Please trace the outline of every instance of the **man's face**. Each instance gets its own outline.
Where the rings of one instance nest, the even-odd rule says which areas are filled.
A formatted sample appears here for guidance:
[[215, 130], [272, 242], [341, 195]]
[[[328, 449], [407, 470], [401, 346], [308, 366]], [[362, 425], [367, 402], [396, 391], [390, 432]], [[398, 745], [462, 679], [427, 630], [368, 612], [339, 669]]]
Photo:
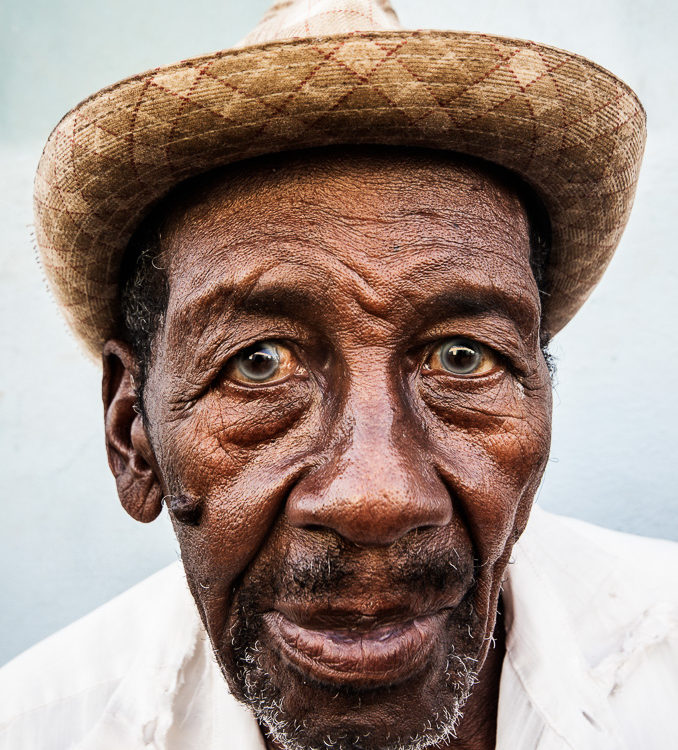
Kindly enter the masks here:
[[540, 299], [529, 262], [529, 230], [524, 210], [511, 189], [479, 169], [445, 157], [404, 155], [397, 160], [349, 152], [341, 156], [301, 156], [206, 183], [190, 197], [176, 201], [162, 234], [170, 291], [167, 314], [155, 340], [145, 395], [147, 429], [162, 492], [200, 510], [188, 521], [178, 513], [173, 518], [187, 578], [223, 672], [233, 691], [251, 704], [276, 738], [291, 747], [316, 747], [329, 738], [338, 747], [392, 747], [397, 740], [431, 742], [447, 733], [484, 659], [495, 624], [500, 588], [513, 544], [523, 528], [547, 458], [550, 434], [550, 383], [539, 340]]

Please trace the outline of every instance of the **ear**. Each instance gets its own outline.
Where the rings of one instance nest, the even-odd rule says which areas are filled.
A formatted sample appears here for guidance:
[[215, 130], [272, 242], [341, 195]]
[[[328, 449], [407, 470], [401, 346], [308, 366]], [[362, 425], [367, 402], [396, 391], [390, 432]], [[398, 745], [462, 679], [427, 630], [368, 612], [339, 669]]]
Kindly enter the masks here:
[[106, 445], [109, 465], [116, 480], [118, 494], [122, 505], [133, 518], [144, 523], [154, 520], [161, 511], [163, 494], [156, 461], [141, 415], [136, 409], [136, 397], [133, 374], [137, 371], [136, 360], [129, 345], [119, 340], [112, 339], [106, 342], [103, 351], [103, 372], [102, 393], [104, 408]]

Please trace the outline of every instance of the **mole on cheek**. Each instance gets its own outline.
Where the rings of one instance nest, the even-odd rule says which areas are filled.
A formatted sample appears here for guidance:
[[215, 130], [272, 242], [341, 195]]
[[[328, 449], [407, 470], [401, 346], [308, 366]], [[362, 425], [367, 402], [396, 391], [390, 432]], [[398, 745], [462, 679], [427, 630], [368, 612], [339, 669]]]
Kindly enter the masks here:
[[179, 523], [187, 525], [196, 526], [199, 524], [202, 511], [202, 503], [200, 499], [182, 494], [177, 495], [169, 495], [164, 498], [165, 503], [169, 511]]

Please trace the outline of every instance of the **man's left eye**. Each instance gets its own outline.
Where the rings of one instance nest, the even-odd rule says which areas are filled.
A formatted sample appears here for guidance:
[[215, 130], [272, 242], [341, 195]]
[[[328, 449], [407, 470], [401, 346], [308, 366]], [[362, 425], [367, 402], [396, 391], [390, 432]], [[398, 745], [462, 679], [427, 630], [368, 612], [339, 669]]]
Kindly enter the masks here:
[[276, 341], [262, 341], [251, 345], [234, 356], [228, 361], [225, 371], [228, 378], [236, 382], [249, 385], [270, 384], [282, 381], [296, 369], [298, 365], [297, 361], [292, 352], [288, 347]]
[[434, 349], [429, 356], [424, 366], [429, 371], [447, 372], [457, 376], [477, 376], [489, 374], [494, 371], [500, 366], [497, 355], [492, 352], [489, 348], [471, 339], [463, 337], [455, 337], [445, 341]]

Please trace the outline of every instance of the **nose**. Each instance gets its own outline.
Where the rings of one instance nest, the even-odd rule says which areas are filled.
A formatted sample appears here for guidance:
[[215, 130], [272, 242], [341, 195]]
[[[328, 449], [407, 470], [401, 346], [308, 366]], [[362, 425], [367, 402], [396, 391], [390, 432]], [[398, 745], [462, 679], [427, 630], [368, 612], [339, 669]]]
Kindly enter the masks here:
[[452, 519], [452, 502], [448, 492], [433, 466], [413, 426], [408, 429], [405, 420], [391, 404], [379, 404], [372, 400], [353, 408], [349, 420], [351, 427], [343, 433], [347, 436], [322, 465], [307, 475], [293, 489], [287, 501], [286, 512], [288, 523], [299, 528], [328, 529], [354, 544], [381, 546], [390, 545], [412, 530], [447, 525]]

